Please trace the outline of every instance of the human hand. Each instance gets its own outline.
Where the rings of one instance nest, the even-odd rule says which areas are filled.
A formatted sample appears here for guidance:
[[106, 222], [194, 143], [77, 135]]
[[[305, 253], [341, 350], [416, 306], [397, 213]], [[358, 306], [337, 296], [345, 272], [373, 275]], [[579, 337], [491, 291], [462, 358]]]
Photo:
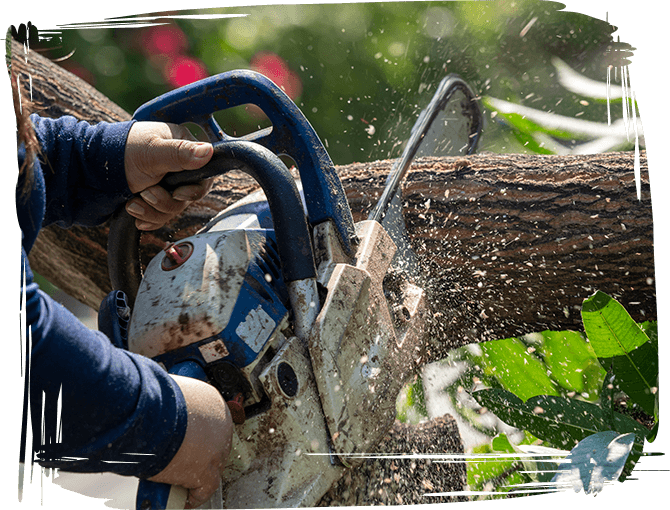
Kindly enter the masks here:
[[181, 376], [172, 375], [179, 386], [186, 400], [188, 415], [188, 423], [185, 437], [176, 455], [165, 469], [148, 480], [182, 486], [188, 490], [186, 508], [196, 508], [206, 502], [213, 494], [219, 486], [221, 473], [230, 454], [233, 429], [233, 422], [228, 408], [219, 392], [212, 386], [199, 380]]
[[190, 203], [205, 196], [211, 188], [213, 179], [209, 179], [198, 184], [179, 187], [172, 193], [157, 185], [166, 173], [198, 169], [210, 161], [214, 150], [211, 144], [197, 141], [184, 126], [159, 122], [135, 122], [130, 130], [125, 149], [125, 172], [130, 191], [141, 195], [130, 200], [126, 205], [126, 209], [130, 215], [136, 218], [136, 227], [140, 230], [155, 230], [183, 211]]

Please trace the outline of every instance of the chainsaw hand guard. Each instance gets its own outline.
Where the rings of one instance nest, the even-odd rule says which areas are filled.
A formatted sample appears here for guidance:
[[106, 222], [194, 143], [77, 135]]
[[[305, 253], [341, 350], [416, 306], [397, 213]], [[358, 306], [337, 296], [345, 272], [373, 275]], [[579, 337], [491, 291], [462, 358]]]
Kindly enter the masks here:
[[[211, 161], [202, 169], [170, 174], [160, 183], [169, 190], [187, 184], [196, 182], [237, 169], [246, 172], [257, 180], [266, 194], [276, 231], [282, 234], [277, 240], [284, 278], [288, 282], [312, 278], [316, 276], [314, 258], [311, 247], [310, 235], [301, 200], [296, 184], [288, 170], [280, 159], [267, 149], [254, 143], [243, 141], [227, 141], [214, 143], [214, 154]], [[135, 219], [121, 208], [110, 224], [108, 243], [108, 263], [112, 288], [125, 292], [132, 307], [142, 278], [139, 257], [139, 244], [141, 232], [135, 228]]]

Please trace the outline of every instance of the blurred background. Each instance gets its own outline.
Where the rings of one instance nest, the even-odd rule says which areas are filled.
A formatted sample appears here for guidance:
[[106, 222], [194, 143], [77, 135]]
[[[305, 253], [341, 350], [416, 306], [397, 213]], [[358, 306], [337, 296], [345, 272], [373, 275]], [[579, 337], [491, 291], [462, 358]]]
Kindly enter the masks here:
[[[441, 79], [448, 73], [458, 73], [480, 95], [485, 111], [485, 127], [479, 151], [561, 153], [578, 150], [593, 151], [587, 143], [600, 136], [597, 127], [606, 127], [608, 118], [605, 83], [611, 65], [612, 98], [612, 121], [621, 117], [621, 65], [628, 63], [630, 45], [612, 40], [615, 27], [602, 20], [564, 11], [561, 3], [533, 0], [482, 2], [412, 2], [309, 5], [277, 5], [151, 13], [152, 22], [141, 28], [123, 28], [118, 19], [114, 27], [63, 30], [62, 42], [45, 53], [112, 99], [130, 113], [147, 101], [167, 91], [211, 75], [238, 68], [256, 69], [280, 85], [305, 113], [326, 146], [336, 165], [398, 157], [420, 110], [427, 105]], [[239, 107], [217, 118], [228, 133], [241, 135], [265, 125], [256, 110]], [[623, 135], [595, 151], [632, 148], [632, 142]], [[549, 116], [550, 126], [528, 114], [524, 107]], [[596, 97], [588, 97], [590, 85], [600, 85]], [[229, 18], [197, 19], [206, 16], [229, 15]], [[182, 19], [160, 17], [179, 15]], [[134, 22], [132, 15], [122, 21]]]

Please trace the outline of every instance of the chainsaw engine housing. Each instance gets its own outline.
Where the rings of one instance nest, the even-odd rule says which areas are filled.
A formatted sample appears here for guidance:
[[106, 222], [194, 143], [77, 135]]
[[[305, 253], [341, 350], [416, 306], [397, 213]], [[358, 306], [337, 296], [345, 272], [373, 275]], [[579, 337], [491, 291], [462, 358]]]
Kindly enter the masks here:
[[257, 366], [270, 349], [270, 357], [280, 346], [280, 330], [286, 327], [288, 316], [288, 295], [280, 272], [273, 231], [260, 229], [252, 230], [239, 229], [205, 232], [183, 240], [172, 247], [187, 255], [176, 264], [167, 253], [161, 253], [150, 262], [141, 284], [129, 330], [129, 350], [154, 358], [168, 370], [175, 364], [188, 360], [197, 361], [228, 399], [238, 392], [243, 392], [246, 406], [260, 403], [264, 393], [259, 386]]
[[129, 330], [129, 349], [154, 358], [168, 369], [186, 360], [197, 361], [227, 400], [239, 391], [244, 394], [245, 421], [235, 426], [232, 455], [222, 478], [222, 506], [238, 508], [313, 506], [349, 466], [359, 464], [362, 455], [387, 431], [395, 416], [395, 399], [406, 377], [421, 360], [417, 348], [422, 331], [423, 291], [392, 271], [391, 263], [397, 248], [380, 224], [370, 220], [355, 225], [360, 241], [355, 259], [346, 256], [333, 225], [326, 221], [313, 229], [313, 241], [320, 293], [325, 299], [307, 343], [294, 336], [290, 306], [274, 246], [275, 234], [262, 192], [257, 192], [212, 219], [202, 231], [176, 244], [182, 263], [174, 263], [166, 252], [156, 256], [148, 266], [138, 292]]

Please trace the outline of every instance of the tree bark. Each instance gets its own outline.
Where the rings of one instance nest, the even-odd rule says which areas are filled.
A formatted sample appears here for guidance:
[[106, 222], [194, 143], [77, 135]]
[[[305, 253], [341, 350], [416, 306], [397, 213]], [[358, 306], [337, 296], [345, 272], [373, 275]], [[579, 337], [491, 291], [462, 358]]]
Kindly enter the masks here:
[[[468, 343], [503, 338], [546, 329], [582, 329], [579, 311], [583, 300], [598, 289], [618, 298], [637, 321], [656, 319], [652, 215], [646, 156], [642, 151], [640, 159], [642, 174], [641, 201], [636, 198], [632, 153], [612, 153], [589, 156], [542, 156], [499, 154], [483, 154], [462, 158], [425, 158], [414, 161], [403, 188], [403, 213], [412, 246], [419, 257], [423, 280], [433, 312], [425, 362], [446, 358], [451, 349]], [[96, 228], [43, 228], [29, 257], [32, 269], [75, 298], [96, 309], [110, 289], [106, 257], [107, 225]], [[20, 44], [13, 43], [12, 73], [19, 77], [22, 98], [32, 97], [41, 115], [55, 117], [67, 114], [92, 122], [128, 120], [130, 115], [86, 83], [30, 50], [27, 62]], [[216, 213], [259, 187], [251, 178], [240, 172], [219, 177], [212, 192], [164, 229], [142, 236], [146, 259], [160, 249], [165, 241], [191, 235]], [[378, 161], [337, 167], [356, 221], [364, 219], [382, 190], [393, 161]], [[445, 418], [424, 426], [420, 434], [396, 424], [379, 448], [380, 452], [430, 451], [423, 446], [440, 444], [440, 438], [453, 437], [456, 442], [440, 453], [463, 451], [453, 420]], [[426, 503], [419, 493], [410, 492], [404, 497], [388, 496], [386, 479], [398, 482], [392, 460], [381, 469], [370, 467], [369, 472], [388, 473], [367, 485], [371, 492], [363, 491], [361, 480], [333, 489], [324, 500], [356, 503]], [[457, 470], [427, 484], [442, 491], [462, 489], [465, 473]]]

